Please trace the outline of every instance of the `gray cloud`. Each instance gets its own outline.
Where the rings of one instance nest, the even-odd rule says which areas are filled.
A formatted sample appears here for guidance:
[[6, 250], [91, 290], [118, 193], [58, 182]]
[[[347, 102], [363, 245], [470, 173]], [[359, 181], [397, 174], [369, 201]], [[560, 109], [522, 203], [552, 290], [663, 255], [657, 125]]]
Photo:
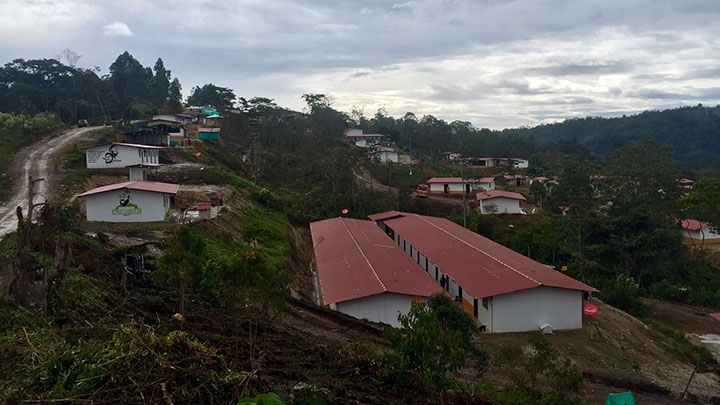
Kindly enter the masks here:
[[[477, 126], [496, 128], [519, 125], [531, 125], [576, 116], [630, 113], [667, 106], [719, 104], [717, 56], [720, 52], [720, 2], [709, 0], [682, 2], [648, 0], [595, 2], [554, 0], [491, 0], [473, 1], [433, 0], [340, 2], [333, 0], [279, 0], [259, 2], [216, 2], [211, 5], [193, 0], [176, 0], [170, 8], [161, 0], [130, 0], [119, 3], [84, 0], [55, 0], [51, 1], [5, 0], [0, 18], [0, 64], [16, 58], [51, 57], [66, 47], [85, 55], [79, 63], [106, 69], [126, 49], [148, 67], [160, 56], [182, 84], [186, 96], [194, 86], [210, 82], [233, 89], [240, 97], [267, 96], [288, 107], [302, 109], [302, 93], [314, 92], [334, 95], [336, 108], [347, 111], [357, 105], [372, 113], [382, 106], [394, 117], [411, 110], [420, 116], [428, 114], [447, 120], [469, 120]], [[115, 28], [107, 32], [123, 36], [103, 36], [98, 27]]]

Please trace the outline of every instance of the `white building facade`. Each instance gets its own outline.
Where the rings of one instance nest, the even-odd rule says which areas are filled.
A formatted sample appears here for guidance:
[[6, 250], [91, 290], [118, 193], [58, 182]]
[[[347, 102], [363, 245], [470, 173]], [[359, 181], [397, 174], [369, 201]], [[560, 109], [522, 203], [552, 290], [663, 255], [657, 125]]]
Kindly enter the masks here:
[[86, 161], [88, 170], [89, 169], [122, 168], [146, 164], [155, 165], [159, 165], [159, 152], [162, 147], [146, 145], [119, 143], [112, 143], [110, 144], [93, 147], [86, 150]]
[[78, 196], [86, 198], [86, 216], [88, 221], [116, 222], [144, 222], [163, 221], [173, 202], [173, 196], [177, 193], [178, 185], [163, 183], [135, 181], [133, 182], [120, 183], [93, 189]]

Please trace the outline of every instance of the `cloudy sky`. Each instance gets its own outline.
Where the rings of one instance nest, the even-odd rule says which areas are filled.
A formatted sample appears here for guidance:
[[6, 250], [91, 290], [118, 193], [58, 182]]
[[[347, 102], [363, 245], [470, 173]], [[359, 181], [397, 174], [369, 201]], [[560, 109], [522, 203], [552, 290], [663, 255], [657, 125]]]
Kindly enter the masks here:
[[58, 57], [65, 48], [83, 55], [77, 64], [86, 68], [97, 66], [104, 75], [117, 56], [127, 50], [145, 66], [153, 66], [158, 56], [180, 81], [186, 97], [194, 86], [210, 83], [233, 89], [238, 97], [270, 97], [281, 106], [303, 110], [302, 93], [322, 93], [332, 97], [334, 108], [350, 113], [354, 108], [371, 117], [381, 108], [398, 119], [408, 111], [450, 121], [467, 120], [480, 129], [539, 125], [572, 117], [611, 116], [697, 104], [720, 105], [720, 0], [475, 0], [360, 1], [326, 0], [120, 0], [0, 0], [0, 65], [17, 58], [29, 59]]

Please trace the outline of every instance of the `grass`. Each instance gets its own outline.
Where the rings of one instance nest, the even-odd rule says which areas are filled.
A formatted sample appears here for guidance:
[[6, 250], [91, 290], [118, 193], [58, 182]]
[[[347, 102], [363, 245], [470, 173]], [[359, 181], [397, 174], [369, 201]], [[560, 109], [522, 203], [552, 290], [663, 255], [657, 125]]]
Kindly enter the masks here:
[[693, 364], [701, 364], [701, 370], [709, 371], [712, 370], [720, 370], [720, 366], [713, 356], [710, 350], [703, 346], [697, 345], [688, 340], [685, 334], [661, 322], [651, 319], [645, 319], [644, 322], [652, 327], [661, 337], [660, 342], [663, 347], [671, 353]]

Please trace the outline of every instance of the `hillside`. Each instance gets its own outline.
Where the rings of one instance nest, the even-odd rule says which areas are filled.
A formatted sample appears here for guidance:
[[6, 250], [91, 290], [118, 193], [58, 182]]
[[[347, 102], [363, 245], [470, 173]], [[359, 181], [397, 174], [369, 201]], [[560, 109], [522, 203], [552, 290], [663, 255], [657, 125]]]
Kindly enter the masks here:
[[[83, 223], [63, 229], [63, 234], [72, 234], [72, 257], [63, 282], [54, 289], [48, 318], [3, 303], [0, 307], [0, 322], [6, 326], [0, 337], [0, 401], [57, 401], [105, 403], [236, 403], [239, 399], [273, 391], [290, 403], [317, 398], [333, 403], [428, 403], [429, 395], [416, 380], [400, 386], [376, 362], [376, 352], [387, 348], [382, 326], [357, 320], [312, 304], [317, 296], [312, 268], [312, 250], [306, 222], [289, 220], [274, 204], [276, 197], [208, 157], [220, 153], [221, 145], [196, 143], [186, 150], [172, 150], [162, 158], [169, 166], [155, 174], [153, 180], [182, 182], [184, 190], [177, 198], [187, 205], [209, 198], [209, 193], [222, 194], [224, 205], [217, 218], [181, 227], [176, 221], [142, 225]], [[657, 314], [647, 318], [680, 330], [680, 334], [666, 333], [598, 301], [601, 313], [581, 330], [558, 333], [545, 338], [561, 356], [571, 359], [584, 376], [585, 388], [578, 397], [590, 403], [602, 402], [607, 393], [634, 390], [639, 403], [676, 403], [693, 368], [690, 358], [706, 359], [707, 354], [687, 345], [685, 333], [719, 333], [720, 326], [697, 314], [704, 310], [694, 307], [673, 307], [677, 316], [665, 317], [667, 304], [653, 303]], [[526, 346], [535, 334], [479, 335], [475, 343], [494, 355], [490, 369], [478, 377], [472, 368], [456, 374], [461, 381], [479, 384], [446, 394], [447, 403], [512, 403], [500, 387], [509, 387], [523, 367], [497, 361], [503, 347]], [[112, 176], [84, 171], [77, 149], [62, 157], [63, 192], [70, 195], [89, 187], [119, 181]], [[688, 392], [690, 402], [705, 403], [717, 394], [718, 374], [703, 369], [696, 374]], [[162, 257], [181, 257], [211, 272], [197, 277], [211, 275], [192, 288], [193, 279], [168, 271]], [[146, 273], [132, 274], [122, 269], [125, 256], [143, 251], [147, 258]], [[250, 274], [222, 273], [222, 257], [238, 260], [237, 272], [249, 269], [271, 277], [258, 280]], [[288, 297], [278, 307], [271, 294], [285, 294], [269, 286], [287, 275]], [[201, 262], [178, 254], [174, 247], [180, 233], [188, 238], [186, 245]], [[47, 237], [60, 233], [45, 231], [33, 236], [52, 247]], [[256, 267], [251, 251], [272, 266]], [[6, 246], [3, 254], [6, 258], [14, 246]], [[213, 258], [219, 267], [204, 266]], [[60, 226], [47, 220], [42, 226]], [[81, 209], [77, 200], [70, 207]]]
[[700, 106], [688, 107], [658, 111], [646, 111], [637, 115], [614, 118], [591, 117], [567, 120], [561, 123], [551, 124], [523, 129], [508, 129], [501, 132], [507, 136], [519, 136], [532, 139], [537, 143], [543, 145], [562, 142], [575, 142], [596, 155], [604, 155], [627, 143], [649, 137], [673, 148], [673, 157], [683, 168], [698, 169], [720, 168], [720, 146], [715, 141], [720, 135], [720, 106], [708, 107]]

